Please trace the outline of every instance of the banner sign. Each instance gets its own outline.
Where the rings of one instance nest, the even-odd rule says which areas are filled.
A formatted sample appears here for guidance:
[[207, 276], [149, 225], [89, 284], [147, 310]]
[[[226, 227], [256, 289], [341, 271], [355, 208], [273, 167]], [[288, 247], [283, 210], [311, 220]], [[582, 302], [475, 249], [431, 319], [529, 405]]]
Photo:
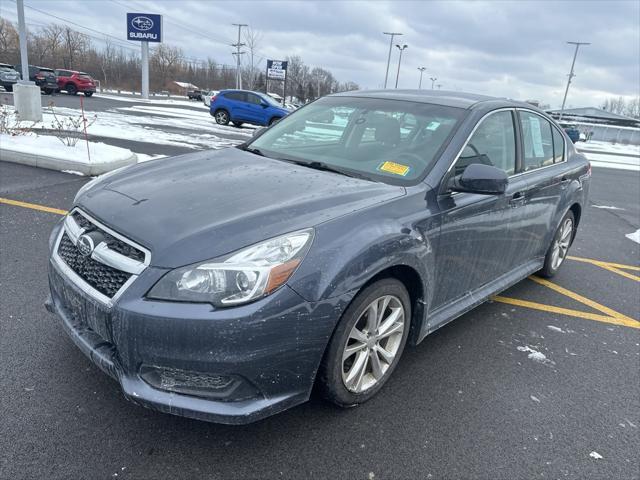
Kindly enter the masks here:
[[287, 65], [288, 63], [287, 61], [271, 60], [267, 60], [267, 78], [271, 80], [285, 80], [286, 78]]
[[162, 41], [162, 15], [155, 14], [135, 13], [127, 13], [127, 39], [135, 41], [160, 42]]

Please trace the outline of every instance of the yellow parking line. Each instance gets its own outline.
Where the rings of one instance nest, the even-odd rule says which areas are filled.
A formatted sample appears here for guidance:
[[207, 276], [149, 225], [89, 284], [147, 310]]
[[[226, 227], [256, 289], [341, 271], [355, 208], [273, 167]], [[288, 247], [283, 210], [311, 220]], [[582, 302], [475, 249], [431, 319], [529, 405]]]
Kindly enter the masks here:
[[640, 276], [634, 275], [630, 273], [624, 271], [620, 269], [615, 267], [602, 265], [601, 268], [612, 272], [634, 281], [640, 282]]
[[601, 312], [611, 317], [619, 319], [639, 323], [634, 320], [618, 312], [569, 290], [545, 279], [534, 276], [530, 276], [529, 279], [537, 283], [575, 300], [583, 304]]
[[0, 204], [4, 204], [26, 208], [60, 215], [66, 215], [67, 211], [50, 207], [40, 205], [31, 203], [14, 200], [9, 199], [0, 197]]
[[602, 267], [606, 266], [614, 268], [621, 269], [636, 271], [640, 271], [640, 267], [616, 263], [608, 262], [592, 259], [580, 257], [571, 256], [567, 256], [566, 258], [572, 260], [585, 263], [589, 263], [598, 266], [602, 266]]
[[507, 297], [497, 296], [492, 300], [502, 303], [534, 309], [538, 310], [581, 318], [611, 324], [624, 326], [632, 328], [640, 329], [640, 322], [628, 318], [623, 316], [623, 318], [597, 314], [559, 307]]

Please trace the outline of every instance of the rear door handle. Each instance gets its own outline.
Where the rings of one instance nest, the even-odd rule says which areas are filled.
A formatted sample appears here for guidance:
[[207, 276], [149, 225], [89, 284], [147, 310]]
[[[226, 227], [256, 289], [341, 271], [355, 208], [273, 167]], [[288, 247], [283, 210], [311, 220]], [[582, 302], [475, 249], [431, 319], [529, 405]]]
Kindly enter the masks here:
[[525, 204], [526, 198], [525, 194], [522, 192], [517, 192], [512, 195], [510, 201], [509, 199], [509, 204], [512, 208], [516, 208], [517, 207]]

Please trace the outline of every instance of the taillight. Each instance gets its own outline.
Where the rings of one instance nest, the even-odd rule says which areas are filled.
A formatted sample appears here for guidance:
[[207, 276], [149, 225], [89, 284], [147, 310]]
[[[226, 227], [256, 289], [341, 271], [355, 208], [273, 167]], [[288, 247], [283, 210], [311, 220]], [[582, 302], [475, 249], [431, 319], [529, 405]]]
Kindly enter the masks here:
[[42, 74], [37, 74], [36, 73], [35, 78], [41, 80], [45, 78]]
[[212, 96], [211, 95], [210, 102], [211, 103], [213, 103], [215, 101], [216, 97], [216, 95]]

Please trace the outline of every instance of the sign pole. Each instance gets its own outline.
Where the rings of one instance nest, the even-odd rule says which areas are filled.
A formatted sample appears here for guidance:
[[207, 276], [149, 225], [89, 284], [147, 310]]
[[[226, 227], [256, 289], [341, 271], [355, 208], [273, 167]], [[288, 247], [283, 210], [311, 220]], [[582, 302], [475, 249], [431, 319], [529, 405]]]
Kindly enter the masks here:
[[143, 99], [149, 99], [149, 43], [146, 41], [141, 41], [141, 66], [142, 76], [141, 91], [141, 95]]

